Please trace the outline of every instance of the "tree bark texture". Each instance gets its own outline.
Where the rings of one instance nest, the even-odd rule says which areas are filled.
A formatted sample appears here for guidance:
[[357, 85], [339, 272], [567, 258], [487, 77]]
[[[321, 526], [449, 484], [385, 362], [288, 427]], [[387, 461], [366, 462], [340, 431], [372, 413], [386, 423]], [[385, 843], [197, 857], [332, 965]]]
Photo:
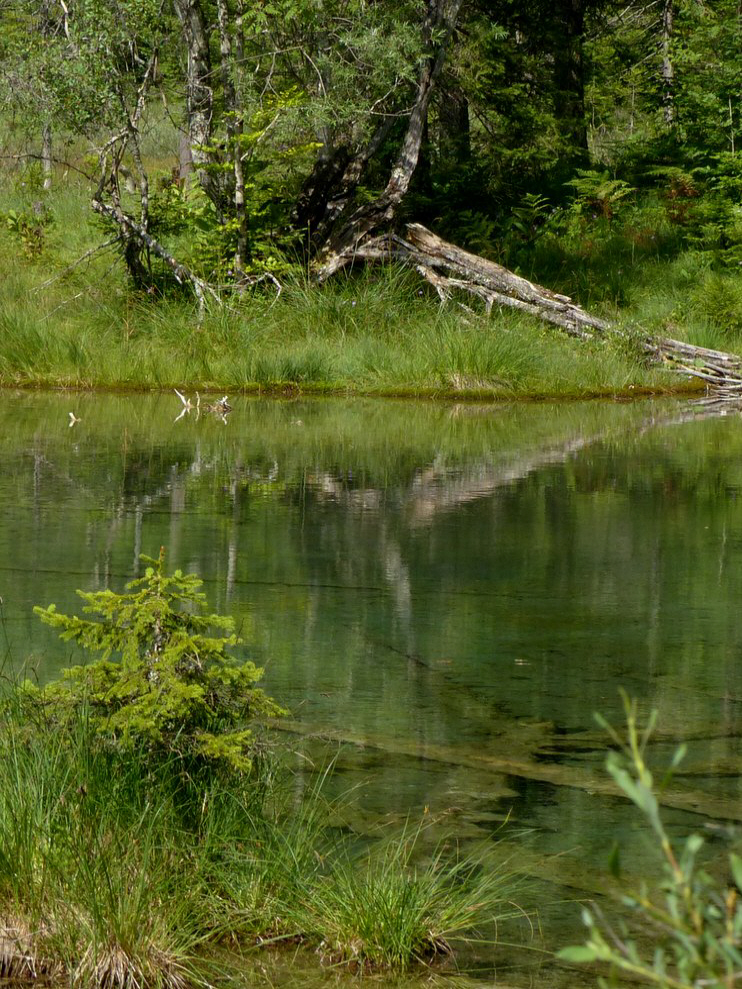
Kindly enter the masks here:
[[234, 86], [236, 91], [235, 106], [236, 117], [235, 122], [235, 139], [233, 155], [235, 188], [234, 197], [235, 212], [237, 221], [237, 236], [238, 240], [235, 258], [235, 269], [240, 270], [250, 259], [249, 218], [247, 211], [242, 146], [242, 138], [244, 131], [244, 122], [242, 113], [237, 114], [237, 103], [241, 89], [240, 84], [244, 63], [243, 0], [237, 0], [237, 15], [235, 29], [235, 70], [236, 78]]
[[[47, 117], [42, 126], [42, 145], [41, 156], [43, 176], [43, 188], [48, 191], [52, 188], [53, 165], [52, 134], [51, 122]], [[50, 7], [51, 0], [42, 0], [40, 11], [40, 20], [41, 34], [45, 44], [50, 39], [53, 33], [53, 25]]]
[[393, 127], [394, 118], [387, 118], [376, 129], [364, 146], [354, 152], [347, 144], [341, 144], [319, 157], [309, 177], [305, 182], [293, 213], [292, 219], [297, 229], [308, 230], [308, 242], [316, 248], [326, 241], [335, 225], [347, 208], [364, 174], [368, 163], [377, 153]]
[[466, 96], [452, 80], [445, 88], [439, 88], [439, 152], [443, 162], [453, 167], [471, 161], [471, 148], [469, 106]]
[[561, 0], [558, 6], [560, 33], [555, 39], [554, 56], [554, 78], [556, 90], [555, 108], [562, 131], [567, 138], [574, 157], [578, 159], [586, 157], [588, 148], [584, 98], [583, 42], [585, 30], [585, 0]]
[[663, 116], [666, 124], [671, 127], [675, 120], [674, 89], [674, 67], [672, 59], [671, 47], [673, 32], [674, 10], [674, 0], [663, 0], [661, 34], [661, 53], [662, 57], [661, 68]]
[[195, 275], [189, 268], [177, 261], [169, 251], [165, 248], [128, 214], [118, 207], [107, 204], [99, 198], [94, 198], [91, 205], [94, 211], [116, 223], [120, 230], [125, 254], [128, 249], [134, 256], [133, 265], [142, 265], [139, 256], [143, 248], [162, 259], [170, 269], [179, 284], [190, 283], [201, 309], [205, 307], [207, 296], [220, 301], [213, 289]]
[[50, 122], [46, 121], [42, 128], [42, 155], [41, 153], [43, 176], [43, 186], [44, 190], [50, 190], [52, 186], [53, 160], [52, 145], [52, 131]]
[[[220, 64], [224, 105], [226, 120], [227, 153], [231, 157], [233, 174], [232, 195], [232, 211], [238, 221], [238, 242], [235, 253], [234, 266], [239, 271], [249, 257], [248, 230], [245, 197], [244, 175], [240, 137], [242, 136], [243, 128], [235, 79], [235, 74], [243, 59], [243, 49], [241, 33], [241, 14], [237, 19], [237, 29], [236, 46], [232, 44], [227, 0], [217, 0], [217, 13], [220, 44]], [[235, 59], [232, 47], [237, 49]]]
[[199, 183], [214, 204], [219, 215], [223, 217], [225, 209], [225, 194], [219, 176], [211, 172], [208, 167], [213, 161], [213, 154], [211, 150], [214, 98], [211, 76], [212, 69], [211, 64], [208, 29], [200, 0], [173, 0], [175, 11], [180, 23], [187, 56], [186, 79], [186, 114], [192, 162], [198, 174]]

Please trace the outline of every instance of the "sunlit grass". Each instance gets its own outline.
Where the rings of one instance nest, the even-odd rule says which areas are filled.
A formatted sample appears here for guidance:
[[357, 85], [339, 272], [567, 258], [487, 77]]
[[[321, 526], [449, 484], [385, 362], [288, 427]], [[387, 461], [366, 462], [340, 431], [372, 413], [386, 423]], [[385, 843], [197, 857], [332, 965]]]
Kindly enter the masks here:
[[421, 830], [412, 828], [372, 848], [329, 825], [337, 813], [323, 796], [323, 780], [301, 788], [273, 759], [264, 758], [250, 777], [186, 771], [177, 757], [153, 765], [145, 750], [120, 753], [100, 743], [83, 712], [66, 729], [12, 684], [0, 702], [0, 964], [3, 977], [24, 980], [44, 975], [103, 989], [177, 989], [206, 983], [211, 960], [208, 944], [248, 948], [260, 943], [302, 942], [330, 958], [378, 969], [402, 969], [450, 951], [453, 938], [492, 938], [496, 923], [511, 914], [515, 883], [505, 866], [440, 845], [431, 855], [419, 841]]
[[[22, 245], [11, 231], [0, 228], [0, 259], [9, 273], [0, 287], [0, 384], [40, 386], [215, 389], [223, 392], [281, 390], [343, 393], [444, 395], [478, 397], [609, 395], [629, 389], [664, 390], [677, 386], [677, 379], [645, 366], [639, 355], [605, 344], [586, 346], [525, 315], [496, 310], [491, 317], [453, 302], [444, 308], [414, 274], [390, 268], [341, 276], [321, 289], [300, 275], [287, 276], [280, 296], [271, 288], [228, 299], [223, 307], [213, 306], [201, 322], [191, 299], [138, 296], [129, 290], [120, 260], [112, 248], [70, 269], [75, 260], [108, 236], [93, 217], [82, 188], [60, 183], [47, 200], [52, 222], [45, 228], [43, 250], [38, 258], [25, 258]], [[645, 284], [626, 275], [623, 293], [639, 320], [647, 319], [649, 329], [672, 330], [673, 320]], [[704, 330], [735, 304], [735, 287], [724, 282], [713, 316], [687, 297], [671, 307], [680, 324], [688, 321], [690, 334]], [[0, 190], [0, 211], [27, 203], [29, 197], [7, 182]], [[663, 296], [681, 297], [680, 274]]]
[[361, 858], [349, 852], [335, 858], [291, 910], [299, 926], [314, 932], [322, 955], [329, 960], [361, 968], [404, 969], [411, 957], [422, 963], [435, 956], [452, 954], [455, 939], [466, 939], [474, 933], [495, 941], [497, 922], [518, 912], [510, 899], [518, 883], [503, 867], [495, 868], [486, 853], [479, 861], [470, 855], [457, 858], [455, 851], [442, 841], [425, 855], [419, 855], [425, 828], [420, 824], [408, 827], [393, 842], [385, 841]]

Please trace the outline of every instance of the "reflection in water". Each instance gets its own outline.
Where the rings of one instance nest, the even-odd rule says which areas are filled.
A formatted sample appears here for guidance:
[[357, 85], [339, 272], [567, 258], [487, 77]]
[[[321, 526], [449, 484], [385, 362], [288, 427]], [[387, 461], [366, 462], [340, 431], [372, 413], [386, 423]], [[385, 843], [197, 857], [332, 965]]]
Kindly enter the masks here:
[[[742, 440], [739, 417], [703, 418], [703, 409], [673, 403], [463, 406], [367, 401], [269, 402], [235, 399], [229, 420], [186, 412], [173, 423], [173, 397], [77, 396], [75, 429], [68, 429], [68, 397], [0, 393], [0, 586], [9, 649], [15, 661], [34, 655], [41, 680], [55, 674], [69, 653], [31, 614], [32, 604], [56, 602], [62, 611], [77, 610], [76, 587], [118, 589], [139, 570], [139, 555], [166, 545], [170, 564], [201, 573], [213, 608], [236, 615], [250, 656], [266, 667], [267, 687], [292, 708], [303, 734], [319, 731], [348, 742], [339, 759], [338, 786], [368, 780], [358, 800], [358, 830], [381, 816], [447, 809], [460, 836], [492, 836], [510, 809], [515, 823], [534, 829], [522, 866], [578, 896], [599, 886], [612, 837], [636, 833], [635, 815], [625, 803], [602, 796], [603, 736], [593, 727], [593, 710], [619, 720], [618, 686], [660, 710], [659, 756], [666, 757], [679, 737], [689, 740], [688, 767], [667, 799], [669, 820], [678, 830], [702, 826], [705, 814], [739, 821], [741, 704]], [[575, 936], [576, 912], [559, 908], [546, 934], [549, 945]], [[543, 861], [545, 852], [563, 853], [557, 864]]]

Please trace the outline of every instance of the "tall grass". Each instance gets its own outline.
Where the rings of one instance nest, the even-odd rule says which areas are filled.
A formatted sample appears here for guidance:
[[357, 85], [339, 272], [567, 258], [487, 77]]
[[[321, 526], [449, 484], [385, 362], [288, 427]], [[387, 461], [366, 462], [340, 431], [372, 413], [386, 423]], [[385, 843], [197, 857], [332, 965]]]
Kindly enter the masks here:
[[515, 911], [505, 898], [507, 885], [514, 883], [510, 876], [505, 883], [502, 871], [488, 868], [486, 858], [481, 862], [470, 856], [459, 858], [442, 841], [426, 855], [420, 855], [424, 827], [420, 824], [408, 827], [393, 840], [384, 840], [368, 854], [354, 855], [350, 849], [333, 858], [327, 870], [322, 872], [309, 894], [293, 905], [292, 913], [301, 927], [312, 932], [324, 957], [363, 969], [379, 967], [396, 970], [408, 967], [410, 958], [422, 962], [434, 956], [451, 954], [454, 939], [470, 937], [475, 930], [483, 937], [494, 937], [497, 920], [492, 914], [491, 903], [499, 902], [499, 920]]
[[[0, 288], [0, 384], [93, 387], [217, 389], [221, 391], [288, 389], [295, 391], [483, 396], [604, 394], [622, 390], [627, 382], [654, 390], [677, 385], [675, 380], [642, 366], [636, 358], [602, 345], [598, 354], [523, 315], [503, 311], [490, 317], [452, 304], [444, 308], [413, 274], [390, 268], [342, 276], [320, 288], [298, 273], [286, 278], [280, 297], [273, 290], [229, 298], [223, 307], [214, 306], [200, 324], [195, 307], [187, 297], [153, 298], [132, 293], [115, 251], [109, 250], [68, 271], [67, 266], [105, 237], [92, 218], [83, 188], [62, 185], [46, 197], [51, 223], [44, 229], [41, 255], [26, 258], [20, 238], [0, 223], [0, 262], [7, 273]], [[0, 187], [0, 212], [21, 208], [28, 196], [6, 180]]]
[[[183, 854], [171, 800], [167, 800], [162, 783], [141, 778], [142, 766], [114, 761], [99, 748], [83, 718], [68, 732], [32, 714], [17, 696], [4, 704], [0, 740], [0, 945], [4, 945], [0, 966], [6, 976], [17, 979], [34, 973], [67, 974], [72, 982], [90, 982], [113, 989], [146, 985], [181, 986], [191, 979], [193, 954], [198, 938], [189, 919], [191, 894], [182, 865]], [[186, 844], [186, 859], [194, 854]]]
[[181, 989], [209, 981], [209, 943], [247, 946], [288, 941], [305, 943], [331, 959], [365, 967], [402, 969], [449, 951], [451, 938], [492, 931], [498, 919], [511, 912], [513, 882], [505, 869], [442, 848], [428, 856], [415, 828], [369, 849], [330, 827], [321, 783], [300, 793], [272, 759], [250, 777], [191, 776], [179, 759], [153, 765], [144, 751], [123, 755], [104, 747], [83, 713], [68, 727], [60, 726], [18, 687], [10, 686], [0, 708], [0, 975], [18, 981], [43, 975], [103, 989]]
[[102, 387], [219, 389], [228, 392], [290, 388], [304, 392], [329, 391], [375, 394], [439, 394], [492, 396], [611, 393], [631, 384], [660, 389], [670, 385], [662, 373], [607, 345], [591, 349], [550, 332], [532, 320], [506, 313], [494, 318], [471, 314], [463, 318], [454, 310], [442, 310], [431, 300], [415, 296], [406, 278], [391, 273], [385, 278], [361, 277], [321, 288], [298, 283], [287, 285], [278, 301], [260, 295], [208, 314], [198, 329], [194, 312], [186, 303], [142, 301], [124, 311], [111, 305], [49, 320], [27, 301], [0, 305], [0, 328], [5, 342], [0, 357], [0, 383]]

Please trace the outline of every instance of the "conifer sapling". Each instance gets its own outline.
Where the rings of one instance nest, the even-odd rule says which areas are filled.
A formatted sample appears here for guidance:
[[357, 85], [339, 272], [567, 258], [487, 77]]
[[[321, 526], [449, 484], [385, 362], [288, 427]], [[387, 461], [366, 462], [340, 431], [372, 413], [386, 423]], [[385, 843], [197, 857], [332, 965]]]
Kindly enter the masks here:
[[[58, 613], [54, 604], [33, 609], [44, 622], [59, 630], [61, 639], [75, 642], [85, 650], [102, 654], [99, 660], [64, 670], [63, 679], [45, 687], [40, 694], [53, 713], [61, 716], [86, 706], [99, 734], [120, 748], [146, 745], [154, 755], [187, 757], [215, 762], [233, 770], [246, 771], [251, 767], [255, 741], [249, 722], [286, 713], [256, 685], [264, 671], [249, 661], [239, 662], [226, 651], [240, 643], [231, 617], [203, 613], [207, 598], [199, 589], [203, 583], [197, 576], [177, 570], [169, 577], [164, 571], [164, 547], [157, 558], [140, 557], [147, 565], [144, 577], [129, 582], [123, 595], [111, 591], [77, 592], [86, 604], [82, 611], [99, 617], [94, 620]], [[220, 629], [225, 635], [214, 637], [207, 633]]]

